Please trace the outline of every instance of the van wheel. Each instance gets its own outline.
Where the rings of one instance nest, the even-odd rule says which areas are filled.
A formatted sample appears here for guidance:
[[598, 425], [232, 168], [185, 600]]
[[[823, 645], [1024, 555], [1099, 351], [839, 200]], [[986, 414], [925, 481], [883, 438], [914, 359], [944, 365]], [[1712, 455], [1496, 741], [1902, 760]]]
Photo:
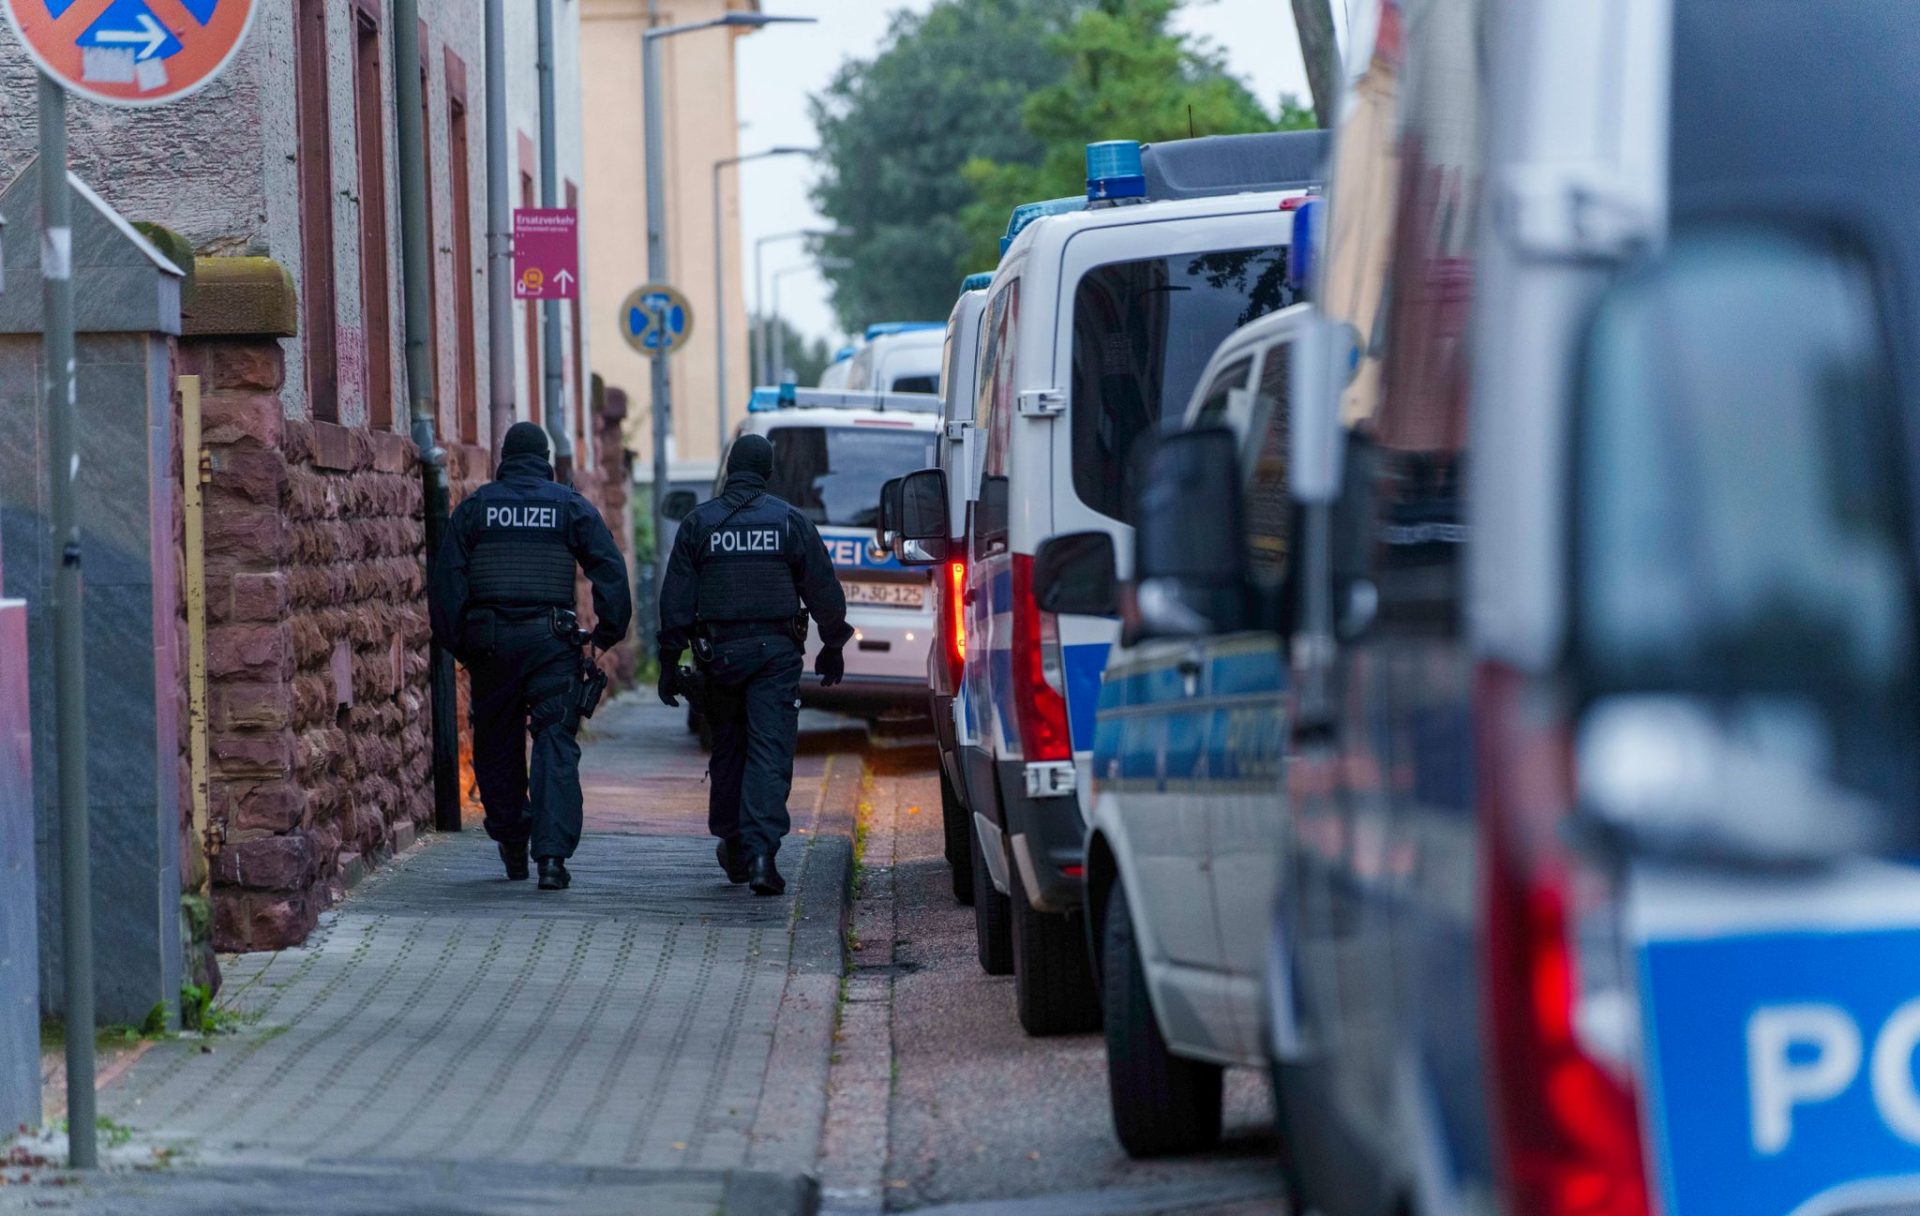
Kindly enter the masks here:
[[983, 849], [976, 832], [970, 832], [974, 914], [979, 964], [985, 973], [994, 976], [1009, 975], [1014, 969], [1013, 949], [1011, 941], [1011, 917], [1009, 897], [998, 892], [993, 886]]
[[1177, 1057], [1169, 1051], [1151, 1007], [1144, 968], [1123, 888], [1116, 883], [1109, 898], [1104, 929], [1104, 1022], [1109, 1074], [1110, 1103], [1117, 1137], [1129, 1157], [1142, 1158], [1194, 1152], [1215, 1144], [1221, 1136], [1223, 1108], [1223, 1068], [1217, 1065]]
[[1084, 925], [1079, 914], [1048, 914], [1032, 908], [1018, 866], [1010, 861], [1012, 939], [1017, 1011], [1021, 1026], [1033, 1037], [1087, 1032], [1097, 1029], [1101, 1023], [1099, 993], [1093, 974]]
[[973, 855], [970, 812], [963, 806], [943, 767], [941, 775], [941, 790], [945, 856], [950, 868], [952, 891], [957, 902], [964, 906], [973, 904], [975, 898]]

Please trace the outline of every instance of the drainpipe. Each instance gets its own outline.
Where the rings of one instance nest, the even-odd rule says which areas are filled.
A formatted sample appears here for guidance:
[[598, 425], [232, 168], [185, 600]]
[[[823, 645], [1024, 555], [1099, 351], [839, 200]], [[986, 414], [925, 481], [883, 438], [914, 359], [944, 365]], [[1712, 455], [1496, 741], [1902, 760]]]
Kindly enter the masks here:
[[491, 384], [490, 437], [492, 464], [497, 465], [505, 431], [514, 423], [517, 414], [514, 357], [510, 180], [511, 168], [508, 156], [508, 137], [504, 0], [486, 0], [485, 23], [486, 81], [486, 146], [487, 152], [489, 363]]
[[[413, 439], [421, 455], [425, 509], [426, 557], [430, 568], [447, 528], [450, 495], [445, 453], [436, 440], [430, 345], [435, 333], [429, 298], [431, 238], [427, 222], [427, 191], [418, 0], [392, 0], [404, 294], [406, 369]], [[452, 656], [430, 642], [430, 691], [435, 827], [444, 831], [459, 831], [457, 692]]]
[[207, 657], [207, 614], [204, 539], [204, 487], [211, 479], [211, 463], [202, 443], [202, 379], [197, 375], [180, 377], [182, 470], [185, 591], [188, 633], [188, 712], [191, 821], [193, 837], [203, 850], [193, 872], [193, 890], [205, 896], [210, 892], [210, 870], [219, 845], [210, 827], [210, 766]]
[[[559, 300], [549, 300], [544, 303], [544, 354], [545, 419], [552, 445], [557, 481], [572, 484], [574, 449], [566, 415], [564, 391], [565, 354]], [[553, 0], [538, 0], [538, 67], [541, 141], [540, 156], [542, 207], [560, 208], [557, 165], [557, 110], [555, 96], [555, 45]]]

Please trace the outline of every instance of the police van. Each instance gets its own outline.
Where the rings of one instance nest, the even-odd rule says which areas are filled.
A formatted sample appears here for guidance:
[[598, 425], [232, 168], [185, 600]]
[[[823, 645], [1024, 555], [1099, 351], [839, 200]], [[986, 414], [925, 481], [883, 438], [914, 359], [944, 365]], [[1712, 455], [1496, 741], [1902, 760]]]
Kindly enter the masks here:
[[[1293, 1204], [1330, 1216], [1863, 1216], [1920, 1210], [1920, 510], [1920, 360], [1910, 336], [1920, 329], [1920, 152], [1897, 132], [1920, 104], [1911, 0], [1756, 6], [1736, 0], [1403, 0], [1387, 4], [1367, 72], [1352, 93], [1329, 186], [1326, 257], [1292, 404], [1298, 620], [1273, 623], [1289, 635], [1291, 738], [1265, 1008]], [[1202, 544], [1241, 454], [1204, 427], [1164, 441], [1145, 472], [1132, 610], [1209, 639], [1246, 610], [1251, 547]], [[1199, 741], [1171, 727], [1153, 763], [1184, 761]], [[1208, 689], [1215, 668], [1174, 675]]]
[[965, 539], [967, 492], [978, 476], [978, 459], [984, 450], [972, 425], [978, 352], [990, 272], [967, 277], [944, 332], [941, 380], [942, 389], [941, 438], [937, 446], [935, 466], [946, 472], [950, 536], [944, 561], [934, 568], [935, 640], [928, 656], [929, 709], [940, 761], [945, 857], [949, 864], [955, 899], [969, 905], [974, 898], [970, 812], [962, 792], [965, 786], [960, 767], [960, 748], [976, 745], [977, 719], [964, 693], [966, 564]]
[[[1298, 304], [1241, 327], [1214, 353], [1185, 412], [1185, 432], [1215, 431], [1218, 451], [1233, 458], [1216, 479], [1185, 491], [1179, 504], [1161, 502], [1148, 490], [1141, 511], [1179, 510], [1188, 522], [1172, 538], [1187, 553], [1222, 546], [1245, 548], [1249, 578], [1230, 618], [1216, 601], [1205, 604], [1208, 633], [1195, 634], [1187, 622], [1197, 616], [1154, 601], [1155, 586], [1142, 587], [1123, 613], [1112, 532], [1105, 530], [1059, 535], [1044, 542], [1034, 560], [1034, 590], [1043, 612], [1124, 617], [1120, 640], [1106, 666], [1096, 718], [1086, 879], [1094, 963], [1101, 986], [1113, 1121], [1123, 1146], [1136, 1157], [1205, 1148], [1218, 1138], [1222, 1124], [1223, 1066], [1267, 1067], [1263, 1009], [1270, 912], [1278, 889], [1286, 805], [1282, 765], [1289, 746], [1285, 626], [1291, 615], [1293, 536], [1288, 474], [1294, 346], [1309, 328], [1310, 305]], [[1154, 530], [1143, 523], [1135, 541], [1147, 545]]]
[[[1215, 347], [1236, 328], [1291, 301], [1286, 278], [1291, 219], [1281, 207], [1313, 181], [1325, 144], [1318, 132], [1185, 140], [1143, 149], [1127, 142], [1090, 145], [1087, 206], [1035, 214], [1015, 233], [988, 289], [973, 415], [983, 450], [967, 531], [965, 687], [979, 724], [974, 742], [959, 748], [975, 830], [976, 924], [981, 963], [991, 973], [1013, 972], [1020, 1022], [1031, 1034], [1068, 1033], [1098, 1025], [1098, 1002], [1088, 964], [1082, 911], [1088, 777], [1101, 672], [1118, 627], [1112, 619], [1041, 613], [1032, 596], [1033, 552], [1049, 534], [1095, 529], [1123, 536], [1132, 522], [1133, 445], [1179, 414]], [[935, 538], [943, 549], [952, 533], [945, 472], [930, 469], [907, 480], [901, 535]]]
[[908, 568], [873, 545], [879, 489], [885, 481], [933, 463], [939, 430], [940, 399], [934, 395], [784, 387], [756, 389], [737, 433], [767, 436], [775, 452], [769, 491], [803, 512], [817, 526], [841, 580], [855, 637], [845, 648], [846, 674], [839, 686], [822, 688], [811, 667], [820, 646], [817, 631], [810, 637], [800, 699], [807, 705], [874, 717], [891, 709], [925, 707], [927, 657], [933, 638], [932, 578], [926, 570]]
[[849, 361], [844, 388], [855, 390], [892, 392], [939, 393], [945, 326], [939, 322], [888, 322], [870, 325], [865, 332], [864, 341]]

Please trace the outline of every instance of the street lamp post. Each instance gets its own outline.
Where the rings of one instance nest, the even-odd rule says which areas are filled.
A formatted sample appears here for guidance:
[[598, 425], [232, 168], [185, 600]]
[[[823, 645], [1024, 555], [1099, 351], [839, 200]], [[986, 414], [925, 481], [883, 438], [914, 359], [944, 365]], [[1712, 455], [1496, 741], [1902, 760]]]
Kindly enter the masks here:
[[772, 384], [776, 374], [770, 349], [771, 332], [762, 264], [765, 246], [771, 243], [802, 238], [843, 238], [853, 235], [852, 231], [844, 228], [803, 229], [768, 235], [755, 241], [755, 303], [760, 337], [757, 373], [761, 384]]
[[[648, 233], [648, 277], [651, 284], [667, 282], [664, 126], [659, 78], [658, 43], [665, 38], [706, 29], [725, 28], [755, 28], [778, 23], [812, 23], [813, 18], [775, 16], [761, 13], [731, 12], [714, 19], [645, 30], [643, 36], [642, 74], [645, 129], [646, 185]], [[653, 534], [656, 539], [662, 535], [668, 472], [667, 447], [671, 421], [670, 377], [665, 349], [655, 352], [651, 368], [653, 468], [652, 507]], [[665, 561], [656, 561], [656, 585], [665, 572]]]
[[785, 327], [781, 317], [780, 300], [780, 281], [789, 275], [812, 269], [822, 270], [842, 268], [851, 264], [849, 259], [839, 258], [821, 258], [811, 263], [803, 263], [777, 270], [773, 276], [772, 317], [773, 341], [772, 372], [768, 383], [784, 382], [787, 371], [785, 356]]
[[720, 175], [726, 168], [772, 157], [795, 155], [813, 155], [818, 149], [781, 146], [755, 153], [719, 160], [713, 164], [713, 219], [715, 251], [716, 416], [717, 432], [716, 455], [723, 455], [726, 447], [728, 424], [728, 404], [725, 279], [725, 239]]

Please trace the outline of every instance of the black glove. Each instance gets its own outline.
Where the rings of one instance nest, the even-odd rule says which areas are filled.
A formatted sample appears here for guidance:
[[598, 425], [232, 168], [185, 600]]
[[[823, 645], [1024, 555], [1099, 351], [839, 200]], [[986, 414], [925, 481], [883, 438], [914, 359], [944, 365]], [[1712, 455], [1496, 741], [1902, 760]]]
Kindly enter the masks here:
[[821, 679], [822, 687], [833, 687], [843, 680], [845, 673], [845, 662], [842, 647], [824, 647], [816, 657], [815, 670]]
[[679, 702], [676, 695], [679, 691], [679, 676], [676, 666], [664, 658], [661, 662], [657, 689], [660, 700], [669, 707], [678, 708]]

